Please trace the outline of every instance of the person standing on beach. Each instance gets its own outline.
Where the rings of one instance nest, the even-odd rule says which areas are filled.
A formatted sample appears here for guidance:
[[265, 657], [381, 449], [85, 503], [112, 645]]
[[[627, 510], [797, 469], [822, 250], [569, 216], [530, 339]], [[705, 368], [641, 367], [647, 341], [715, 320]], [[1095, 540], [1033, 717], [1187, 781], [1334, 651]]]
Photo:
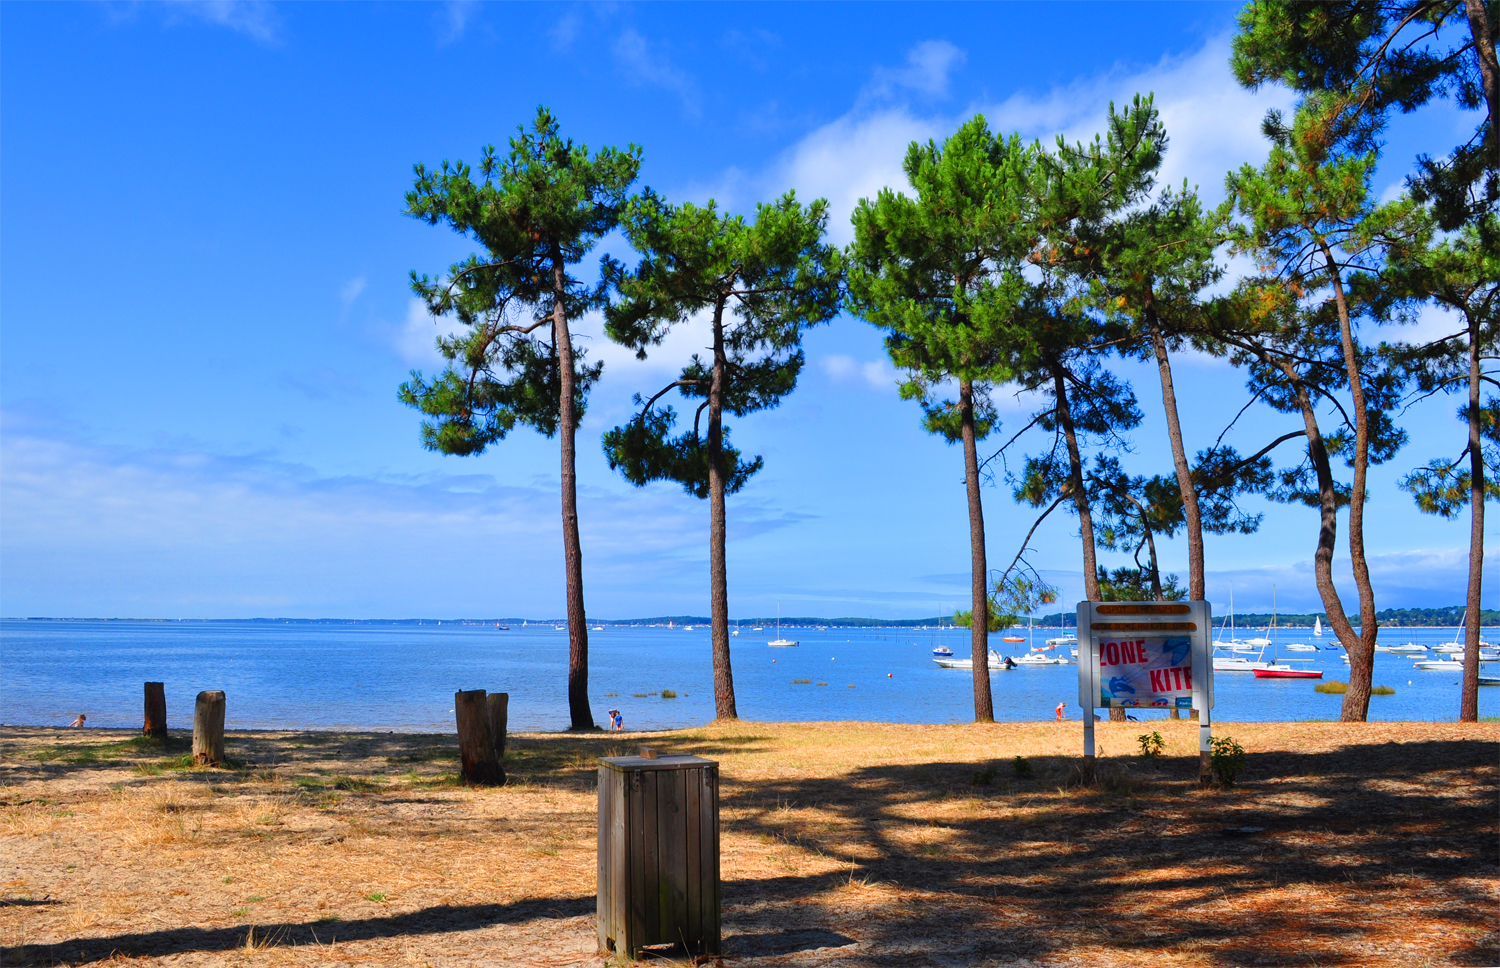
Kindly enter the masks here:
[[1055, 709], [1057, 721], [1063, 721], [1065, 718], [1065, 701], [1061, 701], [1057, 705]]

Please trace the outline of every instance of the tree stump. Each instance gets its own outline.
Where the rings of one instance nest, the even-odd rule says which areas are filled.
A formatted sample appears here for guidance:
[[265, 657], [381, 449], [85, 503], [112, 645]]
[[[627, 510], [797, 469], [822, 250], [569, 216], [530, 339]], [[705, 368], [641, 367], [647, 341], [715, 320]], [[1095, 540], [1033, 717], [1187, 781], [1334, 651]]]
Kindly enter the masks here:
[[499, 785], [505, 782], [496, 755], [489, 724], [489, 712], [486, 690], [459, 691], [455, 695], [455, 709], [460, 751], [462, 779], [470, 785]]
[[198, 765], [217, 765], [224, 761], [224, 736], [226, 697], [224, 691], [203, 691], [197, 695], [193, 723], [193, 762]]
[[165, 739], [167, 735], [166, 702], [163, 682], [144, 682], [144, 710], [143, 735], [156, 739]]
[[489, 724], [496, 757], [500, 765], [502, 777], [504, 773], [503, 761], [505, 753], [508, 721], [508, 692], [490, 693], [487, 698]]

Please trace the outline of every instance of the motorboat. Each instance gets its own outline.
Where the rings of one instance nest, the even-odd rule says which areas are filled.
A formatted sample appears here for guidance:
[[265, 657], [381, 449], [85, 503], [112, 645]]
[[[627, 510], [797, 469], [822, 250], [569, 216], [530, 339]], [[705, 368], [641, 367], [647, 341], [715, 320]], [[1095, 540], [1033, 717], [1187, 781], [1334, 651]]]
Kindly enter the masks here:
[[1319, 679], [1323, 676], [1322, 670], [1309, 670], [1297, 669], [1281, 663], [1272, 663], [1263, 668], [1253, 670], [1255, 678]]
[[932, 649], [932, 655], [943, 658], [951, 658], [954, 654], [951, 649], [946, 646], [939, 646]]
[[1494, 675], [1487, 675], [1482, 673], [1478, 675], [1478, 685], [1483, 686], [1500, 686], [1500, 676]]
[[1025, 637], [1013, 636], [1006, 636], [1002, 638], [1002, 642], [1013, 643], [1018, 643], [1026, 641]]
[[1438, 659], [1434, 660], [1422, 661], [1414, 663], [1414, 668], [1430, 671], [1461, 671], [1465, 665], [1462, 661], [1454, 659]]
[[1459, 643], [1451, 643], [1433, 647], [1434, 652], [1442, 654], [1463, 654], [1465, 646]]
[[1500, 662], [1500, 650], [1480, 649], [1478, 653], [1478, 658], [1480, 662]]
[[1216, 655], [1212, 658], [1214, 672], [1253, 672], [1267, 668], [1273, 664], [1262, 661], [1249, 659], [1239, 656], [1228, 656]]
[[1382, 651], [1396, 654], [1419, 655], [1425, 655], [1427, 651], [1427, 647], [1416, 643], [1408, 643], [1401, 645], [1386, 647], [1377, 646], [1375, 651]]
[[1012, 659], [1016, 665], [1035, 666], [1069, 664], [1067, 660], [1043, 655], [1038, 652], [1032, 652]]
[[[941, 668], [973, 670], [973, 658], [935, 658], [934, 660]], [[988, 668], [992, 671], [1007, 669], [1004, 659], [993, 650], [988, 651]]]
[[1045, 645], [1052, 647], [1060, 646], [1075, 647], [1078, 645], [1078, 639], [1076, 635], [1067, 635], [1046, 639]]
[[1314, 652], [1318, 651], [1316, 646], [1299, 643], [1291, 643], [1284, 647], [1289, 651], [1302, 652]]

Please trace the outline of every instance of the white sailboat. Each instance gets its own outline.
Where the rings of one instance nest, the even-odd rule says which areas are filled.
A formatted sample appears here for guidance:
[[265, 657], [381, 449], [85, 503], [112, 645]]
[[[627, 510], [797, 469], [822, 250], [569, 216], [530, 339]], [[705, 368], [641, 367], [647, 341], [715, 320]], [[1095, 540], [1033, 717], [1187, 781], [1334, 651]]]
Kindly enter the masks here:
[[799, 645], [798, 640], [790, 640], [782, 638], [781, 631], [780, 606], [778, 602], [777, 635], [776, 639], [769, 641], [767, 646], [774, 647], [795, 647]]
[[1254, 660], [1238, 655], [1219, 655], [1216, 651], [1241, 652], [1255, 651], [1248, 644], [1237, 641], [1234, 637], [1234, 618], [1232, 589], [1231, 587], [1229, 615], [1226, 622], [1230, 638], [1227, 642], [1222, 639], [1224, 628], [1220, 630], [1221, 638], [1214, 643], [1215, 654], [1212, 659], [1212, 667], [1215, 672], [1252, 672], [1269, 668], [1273, 664], [1263, 661], [1264, 645], [1260, 648], [1259, 653]]
[[1313, 633], [1314, 637], [1321, 637], [1323, 633], [1320, 617], [1315, 617], [1315, 625]]

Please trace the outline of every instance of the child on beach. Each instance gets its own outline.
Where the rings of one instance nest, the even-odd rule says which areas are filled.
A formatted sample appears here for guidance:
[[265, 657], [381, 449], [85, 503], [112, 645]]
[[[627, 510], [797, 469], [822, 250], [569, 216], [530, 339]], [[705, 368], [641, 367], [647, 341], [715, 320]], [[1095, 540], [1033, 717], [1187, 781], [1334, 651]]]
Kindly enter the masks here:
[[1057, 721], [1063, 721], [1065, 717], [1065, 701], [1058, 703], [1055, 709]]
[[618, 709], [610, 709], [608, 712], [611, 718], [611, 727], [612, 731], [617, 732], [623, 731], [623, 717], [621, 713]]
[[75, 720], [69, 724], [69, 728], [80, 728], [85, 726], [86, 714], [80, 713]]

